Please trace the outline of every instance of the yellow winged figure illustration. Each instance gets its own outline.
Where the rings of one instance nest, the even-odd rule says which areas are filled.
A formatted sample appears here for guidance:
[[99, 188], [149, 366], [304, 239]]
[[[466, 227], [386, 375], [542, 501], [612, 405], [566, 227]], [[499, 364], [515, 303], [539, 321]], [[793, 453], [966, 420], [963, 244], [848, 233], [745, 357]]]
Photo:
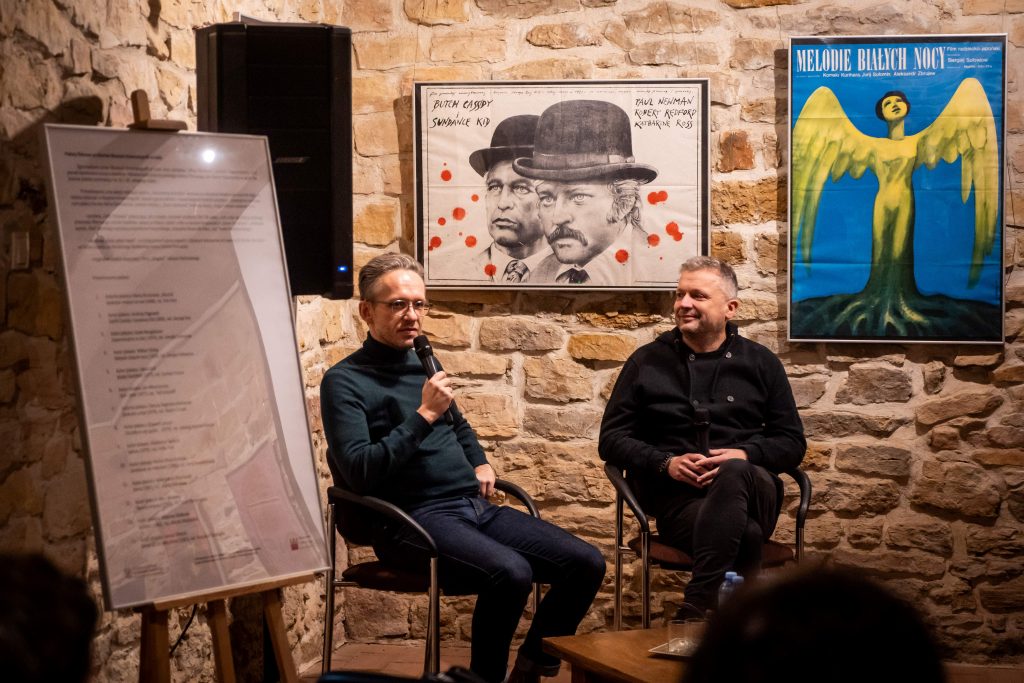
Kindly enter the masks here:
[[869, 169], [877, 178], [879, 187], [872, 210], [871, 271], [864, 289], [857, 294], [835, 295], [801, 302], [802, 328], [825, 334], [876, 336], [955, 336], [954, 328], [987, 323], [975, 307], [962, 300], [940, 295], [925, 296], [917, 288], [914, 272], [915, 199], [911, 176], [920, 165], [932, 170], [940, 160], [951, 164], [961, 158], [961, 200], [966, 204], [973, 190], [975, 201], [974, 240], [968, 287], [977, 284], [984, 259], [994, 247], [999, 209], [999, 146], [992, 109], [980, 82], [972, 77], [962, 81], [938, 117], [925, 130], [906, 136], [903, 125], [912, 105], [901, 91], [886, 92], [876, 103], [876, 114], [888, 124], [888, 137], [879, 139], [860, 132], [848, 118], [835, 94], [824, 85], [813, 92], [804, 105], [792, 131], [792, 226], [794, 263], [812, 267], [812, 249], [821, 194], [826, 180], [838, 181], [845, 173], [858, 180]]

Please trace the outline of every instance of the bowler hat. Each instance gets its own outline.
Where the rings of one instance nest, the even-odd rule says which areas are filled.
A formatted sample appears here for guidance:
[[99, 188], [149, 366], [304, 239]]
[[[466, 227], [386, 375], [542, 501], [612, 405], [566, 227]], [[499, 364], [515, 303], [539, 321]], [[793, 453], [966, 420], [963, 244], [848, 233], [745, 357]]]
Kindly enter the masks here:
[[547, 108], [541, 115], [537, 125], [532, 156], [519, 157], [512, 163], [516, 172], [529, 178], [560, 181], [633, 179], [644, 184], [654, 180], [659, 172], [653, 167], [635, 162], [632, 151], [630, 123], [627, 112], [610, 102], [590, 100], [570, 100], [557, 103]]
[[535, 115], [516, 115], [505, 119], [498, 124], [492, 135], [490, 147], [477, 150], [470, 154], [469, 161], [471, 166], [479, 175], [484, 176], [495, 163], [505, 160], [510, 161], [519, 156], [531, 154], [533, 150], [534, 134], [539, 117]]

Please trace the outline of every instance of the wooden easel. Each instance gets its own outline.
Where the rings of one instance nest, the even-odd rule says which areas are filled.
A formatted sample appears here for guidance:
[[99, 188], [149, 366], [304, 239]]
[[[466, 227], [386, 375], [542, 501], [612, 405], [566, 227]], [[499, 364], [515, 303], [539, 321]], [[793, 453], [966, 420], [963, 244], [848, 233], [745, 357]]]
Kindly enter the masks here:
[[233, 664], [227, 618], [226, 602], [228, 598], [257, 593], [262, 596], [264, 617], [269, 633], [278, 670], [284, 683], [298, 683], [297, 672], [287, 639], [279, 590], [286, 586], [313, 581], [315, 574], [277, 581], [248, 587], [226, 590], [204, 595], [201, 599], [191, 598], [175, 601], [156, 602], [141, 608], [142, 617], [139, 683], [170, 683], [170, 671], [168, 611], [174, 608], [184, 607], [203, 602], [207, 603], [207, 617], [211, 632], [216, 679], [222, 683], [235, 683], [236, 677]]

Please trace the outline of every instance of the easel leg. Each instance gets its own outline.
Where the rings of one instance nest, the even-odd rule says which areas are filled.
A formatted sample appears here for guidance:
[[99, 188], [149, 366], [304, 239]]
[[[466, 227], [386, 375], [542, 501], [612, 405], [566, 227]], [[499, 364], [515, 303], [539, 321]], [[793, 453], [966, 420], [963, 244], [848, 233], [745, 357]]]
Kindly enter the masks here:
[[263, 591], [264, 607], [264, 618], [270, 634], [272, 645], [280, 676], [283, 683], [298, 683], [297, 671], [292, 658], [283, 619], [281, 600], [278, 589]]
[[214, 659], [216, 680], [222, 683], [235, 683], [236, 679], [232, 656], [225, 601], [220, 599], [208, 603], [208, 611], [207, 615], [212, 637], [212, 644]]
[[142, 609], [139, 679], [140, 683], [170, 683], [168, 615], [166, 611], [156, 610], [150, 606]]

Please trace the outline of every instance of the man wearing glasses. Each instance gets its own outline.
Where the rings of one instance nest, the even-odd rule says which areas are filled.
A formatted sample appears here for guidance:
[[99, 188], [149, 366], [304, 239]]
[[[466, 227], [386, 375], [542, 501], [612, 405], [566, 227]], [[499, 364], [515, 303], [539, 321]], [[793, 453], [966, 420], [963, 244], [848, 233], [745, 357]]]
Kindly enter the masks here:
[[[471, 669], [489, 683], [505, 681], [510, 644], [535, 580], [550, 585], [517, 656], [511, 680], [527, 681], [557, 674], [560, 661], [540, 650], [543, 637], [573, 634], [601, 585], [606, 563], [597, 549], [556, 526], [509, 507], [492, 505], [487, 499], [494, 490], [495, 475], [470, 425], [453, 404], [452, 382], [443, 371], [427, 377], [412, 347], [428, 309], [421, 266], [408, 255], [389, 253], [374, 258], [361, 269], [359, 280], [359, 312], [369, 331], [363, 347], [328, 370], [321, 384], [321, 408], [332, 473], [338, 486], [393, 502], [410, 514], [436, 541], [440, 557], [440, 581], [443, 590], [478, 593], [472, 628]], [[373, 546], [378, 558], [387, 564], [416, 569], [426, 568], [425, 554], [416, 540], [383, 526], [375, 530]], [[443, 416], [449, 409], [454, 419], [449, 426]]]

